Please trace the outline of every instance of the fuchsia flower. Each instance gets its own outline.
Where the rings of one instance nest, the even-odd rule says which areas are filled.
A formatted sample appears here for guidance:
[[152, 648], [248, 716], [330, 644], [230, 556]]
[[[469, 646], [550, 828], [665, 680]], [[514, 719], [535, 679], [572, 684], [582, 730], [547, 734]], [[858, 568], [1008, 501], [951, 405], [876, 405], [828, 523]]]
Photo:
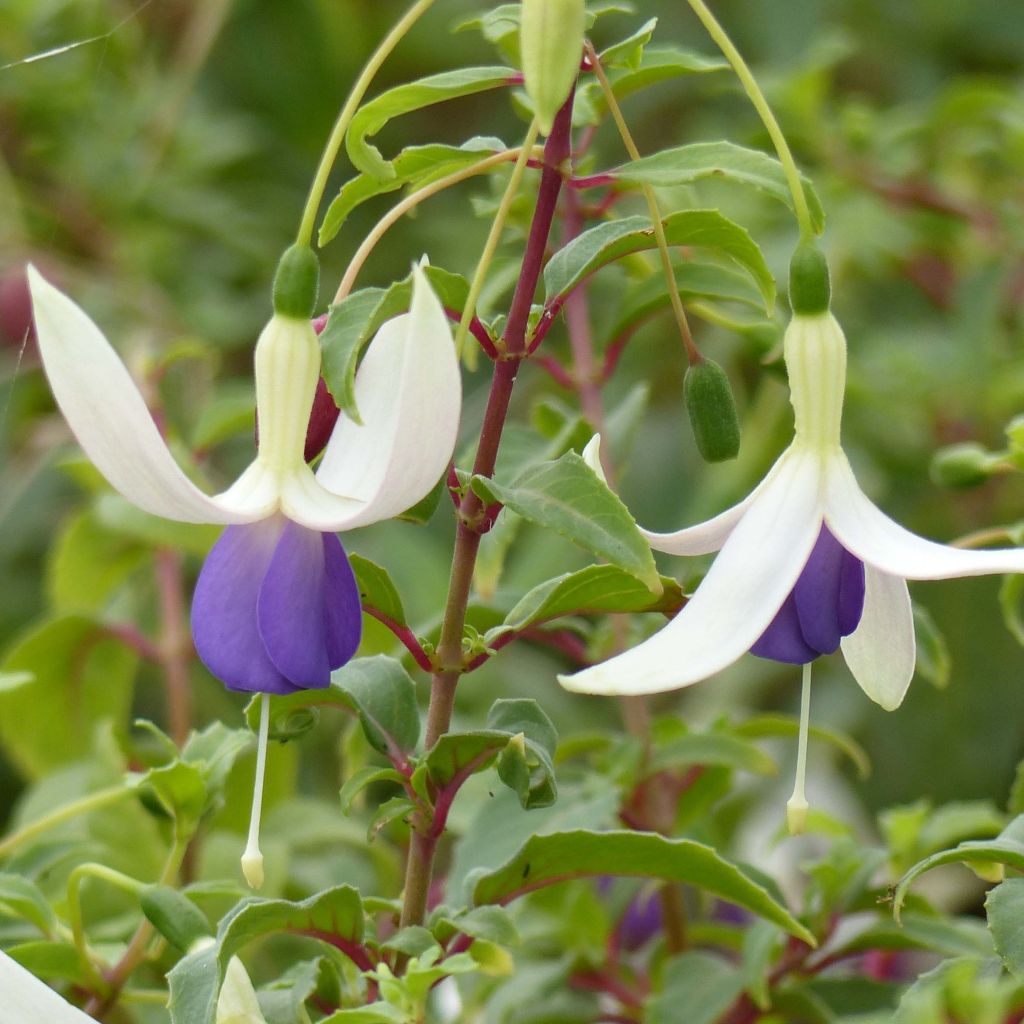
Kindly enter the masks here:
[[[790, 832], [802, 832], [808, 811], [805, 783], [812, 661], [840, 648], [855, 679], [867, 696], [889, 711], [900, 706], [913, 675], [917, 648], [907, 579], [924, 580], [995, 573], [1024, 572], [1024, 549], [970, 551], [934, 543], [907, 531], [881, 512], [862, 492], [839, 442], [846, 369], [846, 338], [831, 312], [827, 264], [815, 248], [802, 246], [794, 259], [790, 295], [795, 312], [783, 342], [795, 420], [795, 438], [749, 497], [709, 521], [670, 534], [642, 531], [653, 548], [680, 556], [720, 552], [699, 587], [680, 612], [650, 639], [600, 664], [558, 679], [567, 690], [591, 694], [639, 695], [686, 687], [724, 669], [746, 653], [804, 666], [795, 787], [787, 806]], [[599, 438], [595, 437], [583, 455], [600, 476]]]
[[[867, 696], [889, 711], [901, 705], [915, 668], [915, 636], [907, 580], [926, 580], [995, 573], [1024, 572], [1024, 550], [966, 550], [931, 542], [904, 529], [879, 510], [861, 491], [839, 441], [845, 383], [846, 344], [843, 332], [827, 308], [794, 315], [785, 335], [784, 350], [795, 417], [795, 438], [749, 497], [709, 521], [672, 533], [643, 532], [654, 549], [681, 556], [721, 552], [684, 608], [655, 635], [631, 650], [560, 680], [568, 690], [597, 694], [645, 694], [689, 686], [725, 668], [748, 651], [786, 663], [806, 664], [841, 647], [852, 674]], [[594, 466], [594, 445], [588, 457]]]
[[442, 475], [455, 445], [461, 399], [460, 377], [448, 320], [421, 270], [416, 270], [410, 312], [384, 324], [371, 342], [356, 376], [356, 398], [363, 423], [340, 416], [315, 476], [303, 458], [306, 430], [319, 376], [320, 349], [309, 320], [276, 313], [259, 338], [255, 351], [256, 396], [260, 433], [257, 456], [232, 487], [211, 498], [198, 489], [175, 463], [126, 368], [98, 328], [76, 304], [29, 268], [29, 275], [43, 364], [59, 406], [86, 454], [117, 491], [143, 510], [168, 519], [228, 525], [203, 566], [193, 601], [192, 624], [197, 653], [210, 670], [231, 689], [272, 693], [329, 686], [331, 671], [351, 659], [360, 642], [361, 614], [358, 589], [337, 532], [396, 516], [422, 498]]

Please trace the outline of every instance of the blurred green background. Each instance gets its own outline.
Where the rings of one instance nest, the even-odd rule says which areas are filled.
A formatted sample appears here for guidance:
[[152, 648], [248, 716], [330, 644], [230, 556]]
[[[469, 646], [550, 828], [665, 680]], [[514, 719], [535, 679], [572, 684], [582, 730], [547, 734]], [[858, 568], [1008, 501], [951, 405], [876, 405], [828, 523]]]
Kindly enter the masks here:
[[[10, 648], [53, 604], [56, 542], [83, 501], [74, 476], [56, 464], [72, 452], [28, 342], [21, 267], [33, 260], [101, 323], [138, 371], [162, 367], [152, 383], [174, 428], [188, 437], [212, 394], [235, 418], [208, 461], [211, 478], [226, 482], [252, 449], [246, 426], [251, 345], [269, 310], [269, 283], [277, 256], [290, 240], [323, 142], [356, 70], [405, 5], [395, 0], [148, 0], [2, 0], [0, 30], [0, 651]], [[927, 467], [936, 448], [964, 439], [1001, 449], [1006, 421], [1024, 409], [1024, 229], [1024, 6], [1001, 0], [784, 0], [726, 0], [713, 4], [768, 90], [801, 163], [817, 184], [830, 220], [824, 240], [835, 272], [835, 308], [851, 342], [845, 443], [866, 490], [890, 513], [914, 530], [943, 540], [1024, 518], [1024, 485], [1016, 474], [999, 475], [976, 489], [951, 493], [932, 482]], [[1003, 795], [1024, 748], [1024, 653], [1002, 625], [994, 578], [918, 585], [912, 591], [945, 636], [953, 663], [945, 690], [918, 679], [902, 709], [889, 715], [867, 702], [835, 657], [819, 669], [814, 717], [849, 730], [866, 744], [876, 768], [862, 792], [871, 808], [927, 795], [939, 800]], [[681, 403], [682, 356], [667, 317], [638, 334], [608, 392], [612, 407], [645, 381], [651, 397], [627, 449], [625, 435], [610, 440], [623, 467], [622, 494], [641, 522], [655, 529], [681, 525], [744, 494], [785, 444], [791, 426], [783, 385], [751, 346], [724, 329], [699, 324], [702, 345], [729, 368], [745, 420], [744, 451], [736, 464], [707, 468], [695, 454]], [[658, 85], [624, 104], [642, 150], [720, 137], [766, 148], [766, 138], [731, 76], [720, 74]], [[435, 199], [397, 227], [365, 267], [360, 284], [387, 284], [426, 251], [435, 265], [470, 274], [487, 228], [469, 202], [492, 191], [481, 179]], [[440, 513], [427, 530], [394, 523], [355, 534], [350, 546], [387, 564], [419, 626], [436, 623], [446, 581], [453, 524]], [[466, 683], [459, 712], [469, 717], [504, 692], [535, 696], [564, 725], [614, 717], [613, 706], [562, 694], [550, 656], [518, 645]], [[440, 69], [502, 61], [476, 33], [448, 31], [480, 4], [441, 0], [386, 64], [372, 91]], [[722, 677], [658, 703], [698, 720], [755, 707], [794, 709], [796, 673], [749, 657]], [[400, 120], [377, 140], [387, 154], [409, 143], [498, 135], [512, 145], [526, 128], [503, 95], [484, 94]], [[762, 244], [780, 281], [796, 234], [783, 209], [707, 186], [699, 199], [726, 207]], [[642, 0], [637, 14], [607, 16], [595, 37], [617, 38], [649, 16], [660, 16], [658, 41], [714, 52], [682, 1]], [[501, 589], [510, 596], [583, 558], [557, 538], [529, 532], [512, 557]], [[389, 205], [387, 199], [362, 206], [323, 255], [323, 296], [330, 294], [361, 237]], [[129, 595], [97, 593], [97, 610], [112, 621], [153, 621], [152, 565], [139, 564]], [[195, 685], [201, 716], [225, 715], [234, 723], [239, 705], [197, 668]], [[543, 393], [569, 400], [539, 369], [526, 368], [514, 410], [520, 418]], [[143, 669], [134, 699], [139, 713], [162, 715], [157, 674]], [[466, 439], [479, 421], [486, 367], [467, 378]], [[614, 132], [605, 124], [596, 136], [596, 167], [623, 160]], [[0, 761], [0, 825], [20, 782], [12, 765]], [[595, 323], [607, 322], [617, 290], [592, 288]], [[308, 787], [330, 786], [330, 771], [307, 767]], [[666, 560], [663, 569], [680, 575], [693, 567]], [[331, 189], [352, 173], [342, 159]], [[550, 336], [554, 352], [566, 346], [561, 329]]]

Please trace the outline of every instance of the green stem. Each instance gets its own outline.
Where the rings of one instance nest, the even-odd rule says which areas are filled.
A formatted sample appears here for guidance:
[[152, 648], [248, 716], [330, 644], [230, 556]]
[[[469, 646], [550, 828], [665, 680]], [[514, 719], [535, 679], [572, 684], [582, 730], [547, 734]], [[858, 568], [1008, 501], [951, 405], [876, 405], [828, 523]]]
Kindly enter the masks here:
[[492, 224], [474, 274], [460, 322], [455, 337], [456, 356], [461, 358], [470, 325], [476, 313], [477, 303], [502, 234], [510, 208], [520, 188], [527, 165], [539, 132], [538, 122], [534, 119], [530, 126]]
[[[146, 948], [155, 931], [148, 919], [144, 919], [138, 926], [121, 958], [110, 972], [102, 990], [106, 994], [94, 996], [85, 1008], [87, 1014], [100, 1021], [117, 1002], [129, 978], [145, 957]], [[158, 881], [159, 885], [172, 885], [178, 875], [191, 838], [191, 833], [181, 833], [176, 826], [174, 842], [169, 852]]]
[[[693, 339], [677, 285], [660, 209], [652, 186], [644, 184], [642, 189], [650, 215], [669, 296], [678, 329], [686, 350], [688, 362], [692, 365], [702, 362], [703, 358]], [[628, 154], [633, 162], [642, 158], [636, 145], [597, 53], [589, 40], [586, 44], [587, 57], [601, 86], [604, 97]]]
[[87, 863], [77, 866], [69, 875], [67, 887], [68, 903], [68, 916], [74, 944], [79, 954], [79, 958], [94, 988], [101, 991], [106, 985], [96, 966], [86, 938], [80, 896], [82, 883], [89, 877], [103, 881], [137, 897], [145, 885], [141, 882], [120, 872], [97, 863]]
[[816, 235], [798, 168], [787, 141], [773, 112], [748, 65], [722, 26], [702, 0], [687, 0], [691, 8], [732, 67], [764, 125], [770, 137], [783, 168], [791, 194], [803, 242], [812, 240]]
[[296, 239], [299, 244], [311, 244], [316, 215], [323, 198], [329, 177], [351, 121], [377, 72], [390, 54], [415, 23], [433, 4], [435, 0], [417, 0], [379, 45], [363, 68], [338, 116], [324, 150], [307, 198]]
[[335, 294], [332, 305], [338, 304], [351, 292], [356, 279], [366, 260], [387, 231], [402, 217], [426, 199], [470, 178], [488, 171], [499, 164], [520, 158], [521, 150], [517, 148], [494, 154], [428, 184], [408, 196], [388, 211], [365, 237], [350, 262]]
[[135, 795], [135, 790], [120, 783], [118, 786], [98, 791], [80, 799], [72, 802], [29, 824], [0, 842], [0, 857], [7, 856], [18, 846], [63, 823], [81, 815], [113, 804], [126, 797]]

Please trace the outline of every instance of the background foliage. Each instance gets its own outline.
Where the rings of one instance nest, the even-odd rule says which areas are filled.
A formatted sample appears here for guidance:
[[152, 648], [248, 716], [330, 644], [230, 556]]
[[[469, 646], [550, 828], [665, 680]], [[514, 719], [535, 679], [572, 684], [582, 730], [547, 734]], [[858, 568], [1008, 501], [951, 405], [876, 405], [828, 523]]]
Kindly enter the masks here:
[[[268, 279], [297, 219], [319, 151], [348, 83], [403, 5], [373, 0], [270, 2], [7, 0], [0, 24], [0, 642], [0, 823], [12, 831], [50, 807], [162, 762], [160, 740], [129, 725], [138, 716], [169, 726], [161, 666], [120, 641], [128, 627], [169, 645], [167, 566], [192, 580], [215, 533], [158, 523], [110, 495], [69, 443], [28, 341], [20, 267], [31, 259], [77, 298], [118, 341], [178, 440], [193, 449], [209, 478], [228, 481], [251, 452], [250, 346], [268, 311]], [[851, 342], [845, 445], [866, 488], [888, 512], [918, 532], [946, 540], [1004, 524], [1018, 543], [1024, 488], [1012, 457], [999, 458], [974, 488], [944, 488], [936, 451], [966, 441], [999, 453], [1024, 448], [1005, 428], [1024, 405], [1022, 194], [1024, 175], [1024, 11], [1002, 1], [867, 3], [850, 0], [722, 1], [715, 9], [759, 74], [829, 217], [825, 241], [834, 275], [835, 308]], [[813, 749], [809, 798], [825, 814], [812, 841], [762, 854], [781, 819], [790, 742], [754, 743], [721, 723], [796, 709], [795, 673], [748, 657], [713, 682], [656, 700], [666, 745], [676, 742], [675, 715], [696, 731], [719, 729], [734, 746], [693, 762], [725, 774], [676, 818], [676, 831], [773, 870], [794, 894], [797, 862], [819, 856], [804, 914], [871, 907], [863, 849], [877, 846], [893, 880], [919, 859], [960, 841], [993, 838], [1024, 805], [1006, 800], [1022, 750], [1021, 650], [1000, 616], [998, 579], [917, 586], [913, 596], [928, 616], [920, 675], [902, 709], [889, 715], [867, 702], [835, 658], [818, 669], [814, 721], [856, 738], [873, 765], [863, 779], [827, 744]], [[761, 367], [774, 336], [697, 321], [701, 347], [729, 369], [745, 426], [739, 461], [709, 468], [698, 459], [681, 404], [684, 355], [664, 313], [636, 333], [606, 393], [622, 497], [644, 526], [666, 529], [701, 517], [746, 493], [785, 443], [791, 420], [778, 364]], [[564, 742], [555, 758], [563, 797], [551, 809], [523, 812], [490, 774], [474, 778], [454, 807], [449, 894], [479, 865], [497, 867], [530, 832], [609, 824], [630, 749], [620, 737], [588, 763], [579, 756], [591, 734], [619, 728], [615, 703], [567, 696], [553, 681], [561, 656], [522, 642], [475, 673], [460, 690], [457, 724], [481, 730], [497, 697], [538, 699]], [[363, 733], [326, 711], [312, 731], [273, 752], [268, 801], [268, 893], [297, 900], [344, 881], [366, 893], [396, 893], [401, 881], [401, 823], [365, 845], [366, 820], [388, 793], [386, 778], [358, 800], [359, 818], [337, 814], [337, 790], [360, 766], [377, 763]], [[85, 855], [140, 879], [157, 879], [169, 822], [151, 797], [74, 821], [2, 868], [34, 877], [58, 906], [69, 869]], [[641, 152], [720, 137], [766, 150], [765, 136], [728, 71], [665, 81], [624, 103]], [[424, 251], [436, 266], [471, 276], [504, 175], [446, 192], [400, 223], [367, 264], [359, 284], [388, 286]], [[249, 749], [216, 732], [200, 757], [209, 809], [189, 872], [203, 910], [216, 920], [239, 894], [210, 880], [234, 877], [252, 767]], [[452, 520], [440, 513], [424, 528], [393, 522], [354, 534], [349, 549], [387, 567], [418, 633], [436, 628], [447, 582]], [[632, 891], [597, 897], [592, 886], [543, 893], [534, 905], [515, 991], [543, 991], [560, 946], [590, 962]], [[443, 0], [387, 63], [373, 90], [463, 65], [503, 62], [476, 31], [446, 32], [479, 5]], [[515, 145], [526, 127], [511, 104], [484, 92], [394, 121], [374, 141], [389, 156], [407, 145], [493, 135]], [[557, 535], [530, 527], [500, 573], [479, 572], [481, 632], [533, 585], [591, 560]], [[762, 196], [703, 181], [683, 193], [695, 205], [717, 206], [750, 229], [780, 282], [796, 235], [784, 207]], [[981, 984], [974, 961], [957, 960], [903, 1013], [925, 1023], [942, 985], [949, 1003], [989, 999], [985, 1009], [957, 1009], [961, 1020], [1008, 1020], [1020, 1001], [1006, 976]], [[658, 41], [716, 56], [683, 4], [649, 1], [640, 14], [608, 14], [593, 31], [599, 48], [659, 15]], [[534, 365], [523, 373], [508, 447], [536, 448], [537, 408], [572, 408], [575, 398]], [[243, 706], [194, 663], [189, 669], [196, 727], [243, 726]], [[359, 206], [324, 255], [325, 295], [392, 195]], [[695, 959], [656, 979], [647, 1020], [671, 1020], [673, 1000], [724, 967]], [[87, 889], [86, 911], [99, 947], [123, 942], [132, 901]], [[522, 203], [484, 307], [500, 313], [530, 210]], [[982, 917], [983, 890], [956, 874], [931, 893], [948, 912]], [[986, 951], [970, 921], [946, 931], [919, 944], [949, 956]], [[613, 272], [590, 294], [595, 325], [614, 323], [623, 280]], [[487, 385], [486, 364], [467, 376], [466, 444], [476, 435]], [[595, 171], [623, 161], [615, 130], [603, 122], [593, 144]], [[31, 930], [0, 890], [0, 939], [23, 942]], [[728, 974], [707, 1001], [709, 1023], [732, 1005], [744, 982]], [[401, 654], [389, 632], [368, 618], [364, 654]], [[496, 984], [485, 1020], [511, 1020], [521, 999]], [[776, 1020], [859, 1019], [856, 1005], [819, 1018], [796, 1003]], [[553, 1020], [596, 1019], [579, 990]], [[894, 988], [936, 962], [926, 957], [876, 982]], [[890, 1019], [893, 992], [879, 990], [862, 1008]], [[564, 325], [555, 325], [549, 349], [565, 354]], [[263, 982], [277, 978], [266, 956], [252, 971]], [[166, 1011], [144, 1007], [131, 1019], [164, 1021]], [[786, 955], [770, 932], [763, 962]], [[506, 936], [482, 929], [499, 960]], [[24, 58], [77, 41], [82, 44], [37, 61]], [[30, 697], [18, 683], [22, 672], [36, 675]]]

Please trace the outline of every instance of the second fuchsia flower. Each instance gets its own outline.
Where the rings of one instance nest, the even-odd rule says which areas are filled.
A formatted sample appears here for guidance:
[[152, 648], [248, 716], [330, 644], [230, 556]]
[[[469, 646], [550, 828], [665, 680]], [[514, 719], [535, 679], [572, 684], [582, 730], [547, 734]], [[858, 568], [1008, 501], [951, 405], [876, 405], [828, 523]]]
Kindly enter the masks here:
[[846, 340], [830, 309], [826, 265], [815, 249], [798, 252], [791, 289], [794, 315], [785, 335], [784, 351], [795, 418], [795, 439], [748, 498], [709, 521], [671, 533], [643, 532], [654, 549], [677, 555], [720, 553], [696, 591], [676, 617], [647, 641], [598, 665], [559, 679], [567, 689], [583, 693], [629, 695], [651, 693], [689, 686], [725, 668], [747, 652], [792, 664], [805, 664], [840, 647], [856, 681], [871, 699], [889, 711], [900, 706], [915, 670], [915, 636], [907, 581], [1024, 571], [1024, 550], [965, 550], [931, 542], [904, 529], [879, 510], [861, 491], [839, 440], [845, 387]]

